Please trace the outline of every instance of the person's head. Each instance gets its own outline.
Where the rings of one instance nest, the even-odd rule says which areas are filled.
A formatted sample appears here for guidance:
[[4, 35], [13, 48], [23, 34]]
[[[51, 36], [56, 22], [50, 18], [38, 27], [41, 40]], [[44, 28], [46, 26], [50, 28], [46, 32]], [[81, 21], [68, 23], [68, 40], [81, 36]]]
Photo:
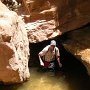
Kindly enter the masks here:
[[51, 40], [50, 45], [50, 49], [54, 50], [52, 49], [54, 49], [56, 45], [56, 41], [55, 40]]

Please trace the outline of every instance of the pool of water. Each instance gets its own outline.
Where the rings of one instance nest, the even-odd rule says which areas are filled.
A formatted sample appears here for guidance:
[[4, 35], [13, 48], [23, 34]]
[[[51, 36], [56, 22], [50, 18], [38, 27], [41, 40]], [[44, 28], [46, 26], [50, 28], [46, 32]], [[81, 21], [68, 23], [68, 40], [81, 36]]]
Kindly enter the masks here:
[[63, 77], [61, 73], [59, 73], [59, 74], [55, 76], [50, 76], [52, 75], [48, 72], [42, 72], [37, 70], [37, 68], [32, 68], [30, 69], [31, 75], [31, 76], [29, 80], [28, 81], [18, 85], [14, 85], [0, 86], [0, 90], [70, 90], [68, 84], [64, 79], [65, 79], [65, 78], [64, 74]]
[[37, 68], [32, 68], [31, 71], [31, 76], [29, 81], [25, 83], [24, 83], [16, 89], [14, 90], [69, 90], [68, 87], [68, 85], [64, 79], [66, 77], [62, 76], [62, 78], [60, 73], [60, 75], [55, 77], [56, 76], [50, 76], [52, 75], [48, 72], [41, 72], [36, 69]]
[[58, 73], [54, 76], [50, 76], [52, 75], [48, 72], [42, 72], [37, 70], [37, 68], [30, 68], [31, 76], [29, 80], [28, 81], [21, 84], [13, 85], [2, 85], [0, 86], [0, 90], [90, 90], [88, 83], [89, 84], [90, 84], [87, 80], [87, 78], [84, 78], [82, 81], [82, 78], [75, 76], [77, 77], [68, 76], [67, 74], [60, 72], [62, 71], [56, 72]]

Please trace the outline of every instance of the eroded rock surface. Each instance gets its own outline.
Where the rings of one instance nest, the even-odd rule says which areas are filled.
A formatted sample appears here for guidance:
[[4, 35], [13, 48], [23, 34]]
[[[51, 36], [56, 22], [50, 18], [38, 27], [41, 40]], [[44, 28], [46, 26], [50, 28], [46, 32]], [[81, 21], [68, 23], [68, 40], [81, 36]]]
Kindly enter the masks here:
[[[35, 43], [43, 41], [43, 40], [47, 40], [62, 34], [63, 33], [76, 29], [80, 27], [81, 27], [89, 22], [90, 22], [90, 5], [89, 7], [90, 0], [27, 0], [27, 2], [29, 6], [30, 13], [30, 17], [25, 17], [25, 21], [31, 23], [27, 25], [26, 26], [28, 31], [28, 35], [30, 43]], [[33, 31], [33, 35], [32, 33]]]
[[55, 37], [59, 35], [61, 35], [61, 33], [59, 29], [56, 27], [58, 27], [57, 14], [57, 7], [54, 3], [53, 0], [52, 1], [48, 0], [37, 0], [39, 1], [35, 0], [31, 0], [29, 3], [30, 7], [29, 5], [30, 13], [31, 13], [30, 16], [30, 22], [26, 25], [28, 32], [29, 42], [31, 43], [35, 43], [50, 39]]
[[71, 32], [67, 34], [68, 38], [69, 39], [65, 42], [64, 42], [63, 46], [64, 44], [64, 47], [74, 55], [76, 56], [74, 57], [77, 57], [85, 66], [89, 75], [90, 75], [90, 37], [89, 39], [90, 35], [90, 26], [86, 27], [85, 28], [74, 31]]
[[29, 44], [27, 36], [27, 34], [26, 30], [24, 26], [25, 25], [21, 18], [14, 12], [13, 11], [9, 11], [6, 6], [4, 6], [1, 2], [0, 0], [0, 81], [6, 83], [17, 83], [22, 82], [28, 78], [29, 78], [30, 75], [28, 67], [29, 50]]
[[90, 5], [89, 7], [90, 0], [60, 0], [58, 3], [58, 0], [57, 0], [58, 4], [58, 13], [59, 23], [59, 27], [60, 31], [64, 33], [78, 28], [83, 27], [81, 26], [88, 24], [86, 23], [90, 22]]

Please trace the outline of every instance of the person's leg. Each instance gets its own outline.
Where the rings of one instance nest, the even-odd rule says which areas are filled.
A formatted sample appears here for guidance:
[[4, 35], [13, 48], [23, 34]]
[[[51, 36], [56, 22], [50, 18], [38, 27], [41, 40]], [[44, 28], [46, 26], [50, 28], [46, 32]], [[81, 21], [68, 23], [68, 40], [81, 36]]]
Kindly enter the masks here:
[[49, 67], [48, 67], [50, 72], [52, 75], [53, 77], [55, 74], [55, 62], [51, 62], [49, 65]]

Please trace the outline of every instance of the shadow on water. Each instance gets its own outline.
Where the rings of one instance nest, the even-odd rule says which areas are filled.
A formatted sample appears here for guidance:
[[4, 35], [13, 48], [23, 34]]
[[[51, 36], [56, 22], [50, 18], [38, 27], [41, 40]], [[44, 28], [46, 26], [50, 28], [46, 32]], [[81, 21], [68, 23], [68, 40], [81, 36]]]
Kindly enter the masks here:
[[90, 90], [90, 78], [87, 73], [86, 69], [82, 63], [72, 55], [64, 49], [64, 48], [61, 43], [63, 41], [59, 38], [63, 38], [63, 40], [66, 36], [66, 34], [64, 38], [62, 37], [58, 37], [54, 39], [57, 41], [57, 46], [59, 47], [61, 56], [60, 59], [61, 57], [61, 62], [63, 65], [64, 66], [60, 69], [58, 69], [56, 76], [52, 77], [50, 76], [48, 72], [39, 72], [37, 69], [39, 66], [38, 54], [42, 49], [43, 48], [50, 43], [50, 40], [35, 44], [30, 44], [30, 55], [31, 53], [29, 64], [31, 76], [29, 80], [30, 81], [25, 82], [21, 84], [13, 85], [0, 85], [0, 90], [43, 90], [41, 89], [46, 90]]

